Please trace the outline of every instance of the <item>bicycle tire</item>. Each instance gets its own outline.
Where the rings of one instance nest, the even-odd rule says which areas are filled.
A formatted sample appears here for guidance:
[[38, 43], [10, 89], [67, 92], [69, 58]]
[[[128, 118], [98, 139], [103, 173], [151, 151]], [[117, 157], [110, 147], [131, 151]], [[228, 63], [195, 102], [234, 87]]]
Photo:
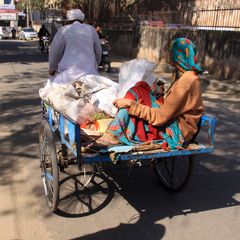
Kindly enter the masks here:
[[172, 192], [179, 192], [183, 190], [185, 188], [189, 181], [192, 175], [194, 164], [194, 158], [191, 154], [187, 156], [182, 156], [168, 157], [157, 159], [153, 161], [153, 169], [159, 182], [167, 191]]
[[58, 209], [59, 199], [59, 173], [58, 160], [56, 151], [55, 140], [54, 135], [51, 129], [47, 120], [42, 120], [40, 124], [39, 136], [40, 154], [40, 165], [45, 192], [45, 196], [47, 205], [52, 212], [54, 212]]

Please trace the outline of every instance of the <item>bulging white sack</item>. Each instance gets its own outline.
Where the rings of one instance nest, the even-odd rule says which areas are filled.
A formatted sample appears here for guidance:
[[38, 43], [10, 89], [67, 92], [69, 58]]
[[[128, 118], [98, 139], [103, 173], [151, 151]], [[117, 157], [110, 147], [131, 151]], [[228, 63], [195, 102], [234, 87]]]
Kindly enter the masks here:
[[105, 77], [97, 75], [88, 75], [79, 77], [76, 81], [84, 85], [84, 91], [81, 93], [74, 88], [74, 83], [64, 84], [58, 84], [50, 81], [49, 79], [44, 88], [39, 90], [39, 94], [41, 98], [52, 103], [54, 107], [67, 115], [75, 121], [82, 122], [86, 119], [88, 114], [99, 109], [104, 111], [111, 116], [115, 116], [117, 110], [112, 103], [115, 99], [124, 97], [127, 91], [139, 81], [146, 81], [151, 86], [156, 77], [152, 74], [156, 64], [144, 59], [135, 59], [123, 63], [120, 69], [119, 76], [119, 84]]

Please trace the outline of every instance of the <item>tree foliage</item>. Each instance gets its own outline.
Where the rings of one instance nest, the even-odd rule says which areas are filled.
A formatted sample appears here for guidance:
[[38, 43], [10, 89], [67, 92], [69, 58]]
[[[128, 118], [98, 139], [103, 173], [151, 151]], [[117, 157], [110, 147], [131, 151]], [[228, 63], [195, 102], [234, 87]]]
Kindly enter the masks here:
[[45, 6], [45, 0], [30, 0], [30, 3], [32, 7], [32, 9], [37, 10], [43, 10]]
[[84, 12], [89, 19], [98, 18], [107, 18], [115, 16], [116, 14], [118, 15], [128, 11], [130, 9], [135, 5], [140, 2], [142, 1], [140, 0], [60, 0], [60, 2], [61, 6], [65, 13], [68, 9], [75, 8], [79, 8], [84, 11]]
[[61, 0], [60, 2], [61, 8], [65, 11], [66, 11], [73, 8], [78, 8], [84, 10], [82, 9], [86, 8], [87, 1], [85, 0]]
[[29, 4], [31, 7], [31, 9], [36, 10], [43, 10], [45, 6], [45, 0], [20, 0], [17, 4], [17, 9], [21, 11], [26, 9], [26, 4]]

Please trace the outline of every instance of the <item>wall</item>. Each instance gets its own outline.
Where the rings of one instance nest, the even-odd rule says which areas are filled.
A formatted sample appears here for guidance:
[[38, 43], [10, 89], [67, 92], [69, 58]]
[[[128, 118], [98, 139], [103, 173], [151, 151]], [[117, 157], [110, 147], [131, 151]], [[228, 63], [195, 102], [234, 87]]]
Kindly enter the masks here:
[[113, 51], [117, 53], [125, 56], [142, 58], [146, 58], [161, 65], [167, 62], [170, 45], [172, 40], [177, 37], [186, 37], [192, 40], [198, 48], [198, 56], [199, 62], [201, 62], [203, 66], [207, 70], [217, 78], [222, 79], [240, 79], [240, 32], [222, 31], [190, 30], [170, 29], [148, 27], [142, 27], [139, 31], [135, 30], [108, 30], [108, 33]]
[[12, 27], [16, 27], [17, 25], [17, 12], [18, 12], [15, 8], [15, 4], [13, 0], [9, 0], [5, 1], [6, 0], [0, 0], [0, 21], [1, 21], [0, 25], [5, 26]]
[[[4, 0], [0, 0], [0, 6], [5, 5], [4, 1], [5, 2]], [[14, 1], [12, 0], [8, 0], [10, 1], [6, 4], [10, 4], [13, 5], [14, 3]]]

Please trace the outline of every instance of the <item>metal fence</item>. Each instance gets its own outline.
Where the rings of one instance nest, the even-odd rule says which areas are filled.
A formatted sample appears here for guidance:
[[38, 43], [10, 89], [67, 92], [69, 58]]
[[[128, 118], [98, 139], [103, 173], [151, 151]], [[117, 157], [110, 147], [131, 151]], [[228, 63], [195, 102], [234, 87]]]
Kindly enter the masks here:
[[[90, 19], [86, 19], [86, 21], [93, 24], [97, 23], [102, 25], [103, 28], [118, 29], [134, 29], [144, 25], [155, 27], [180, 28], [187, 28], [219, 30], [223, 30], [240, 31], [240, 9], [239, 4], [234, 8], [214, 7], [214, 8], [210, 5], [208, 9], [206, 5], [204, 9], [198, 6], [194, 5], [190, 6], [185, 2], [183, 0], [184, 4], [177, 10], [171, 10], [159, 11], [155, 10], [153, 11], [136, 9], [138, 10], [133, 11], [126, 16], [116, 16], [108, 18], [100, 18], [96, 19], [92, 18]], [[61, 21], [61, 17], [63, 14], [62, 10], [58, 9], [47, 9], [46, 13], [46, 17], [49, 21], [54, 20]]]
[[217, 29], [238, 30], [240, 29], [240, 8], [233, 9], [222, 9], [214, 8], [216, 9], [199, 10], [192, 13], [192, 25], [195, 26], [200, 26], [213, 28]]
[[188, 8], [184, 8], [177, 11], [152, 11], [144, 12], [140, 13], [137, 17], [116, 17], [111, 20], [110, 18], [108, 22], [104, 22], [101, 24], [105, 27], [117, 29], [131, 29], [144, 25], [155, 27], [181, 28], [207, 29], [214, 30], [221, 30], [240, 31], [240, 8], [222, 9], [223, 8], [205, 9], [199, 9], [197, 10]]

